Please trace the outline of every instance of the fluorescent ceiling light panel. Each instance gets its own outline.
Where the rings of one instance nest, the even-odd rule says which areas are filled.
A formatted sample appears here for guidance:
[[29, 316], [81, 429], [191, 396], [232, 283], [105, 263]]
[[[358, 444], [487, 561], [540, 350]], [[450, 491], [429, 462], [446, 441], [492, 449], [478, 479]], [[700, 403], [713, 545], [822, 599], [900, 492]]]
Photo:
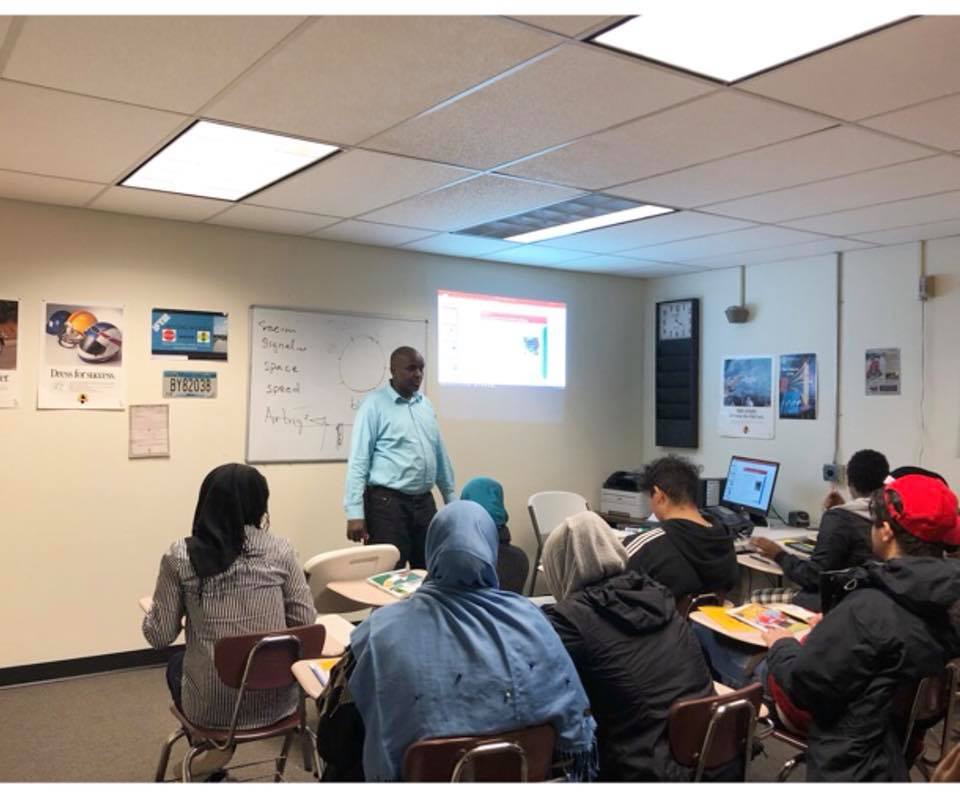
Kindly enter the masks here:
[[603, 215], [554, 226], [505, 238], [509, 241], [527, 244], [614, 225], [672, 212], [675, 209], [651, 205], [643, 205]]
[[234, 201], [241, 199], [302, 169], [339, 150], [336, 146], [206, 121], [198, 121], [121, 182], [122, 186]]
[[731, 83], [902, 19], [915, 11], [917, 3], [900, 0], [872, 0], [869, 4], [818, 0], [730, 0], [698, 4], [692, 8], [675, 0], [644, 0], [638, 3], [639, 15], [593, 38], [592, 42], [653, 60], [725, 82]]

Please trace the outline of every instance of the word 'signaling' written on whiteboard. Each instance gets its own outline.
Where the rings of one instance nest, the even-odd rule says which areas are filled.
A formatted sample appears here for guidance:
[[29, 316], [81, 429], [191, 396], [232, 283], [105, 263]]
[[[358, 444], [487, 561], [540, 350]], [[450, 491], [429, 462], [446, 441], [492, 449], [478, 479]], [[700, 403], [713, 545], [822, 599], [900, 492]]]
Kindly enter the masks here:
[[348, 459], [354, 415], [365, 397], [389, 381], [389, 356], [394, 349], [407, 344], [426, 354], [426, 321], [252, 306], [249, 399], [246, 460], [251, 463], [334, 461]]

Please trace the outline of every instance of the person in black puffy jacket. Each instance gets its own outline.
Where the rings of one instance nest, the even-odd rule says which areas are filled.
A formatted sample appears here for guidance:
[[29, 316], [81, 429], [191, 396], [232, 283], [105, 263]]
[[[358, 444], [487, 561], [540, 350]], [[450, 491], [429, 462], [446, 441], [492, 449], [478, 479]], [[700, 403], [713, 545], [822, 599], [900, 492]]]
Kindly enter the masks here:
[[861, 565], [873, 557], [870, 540], [871, 524], [869, 509], [869, 499], [873, 492], [882, 487], [890, 469], [886, 457], [879, 452], [867, 449], [853, 453], [846, 467], [847, 482], [852, 498], [848, 503], [835, 491], [830, 494], [825, 503], [827, 509], [822, 517], [814, 550], [809, 559], [789, 553], [779, 543], [764, 537], [754, 537], [751, 542], [765, 556], [776, 561], [783, 571], [785, 577], [799, 586], [799, 591], [790, 599], [795, 603], [813, 611], [820, 611], [819, 585], [821, 572], [846, 569]]
[[592, 511], [570, 517], [547, 538], [542, 557], [545, 579], [558, 604], [545, 611], [572, 658], [591, 703], [591, 711], [598, 724], [600, 781], [689, 780], [691, 772], [672, 760], [666, 733], [668, 711], [675, 700], [706, 697], [714, 693], [711, 678], [695, 638], [676, 611], [672, 593], [642, 572], [625, 571], [625, 551], [607, 525]]
[[893, 716], [890, 704], [896, 692], [942, 670], [949, 660], [960, 654], [960, 563], [942, 557], [944, 546], [960, 543], [956, 496], [940, 480], [910, 474], [877, 491], [871, 500], [873, 550], [879, 561], [828, 576], [831, 586], [840, 588], [840, 601], [833, 603], [802, 645], [784, 630], [763, 633], [770, 648], [767, 660], [770, 676], [795, 705], [813, 716], [808, 737], [808, 781], [907, 781], [908, 767], [904, 759], [901, 727]]

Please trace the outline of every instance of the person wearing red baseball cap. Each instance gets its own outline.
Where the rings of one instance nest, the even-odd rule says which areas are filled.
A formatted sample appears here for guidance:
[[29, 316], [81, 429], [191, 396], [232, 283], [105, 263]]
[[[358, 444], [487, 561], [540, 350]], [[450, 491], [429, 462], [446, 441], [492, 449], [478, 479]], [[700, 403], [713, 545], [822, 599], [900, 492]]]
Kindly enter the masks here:
[[924, 677], [939, 673], [950, 659], [960, 655], [960, 561], [943, 559], [944, 548], [960, 544], [960, 526], [957, 498], [945, 483], [929, 476], [908, 473], [873, 493], [870, 505], [872, 521], [871, 542], [876, 561], [832, 575], [832, 585], [841, 589], [839, 599], [825, 600], [825, 615], [802, 644], [784, 630], [763, 633], [770, 648], [767, 659], [771, 683], [799, 709], [810, 714], [807, 760], [808, 781], [907, 781], [909, 768], [903, 756], [902, 734], [889, 713], [895, 691]]

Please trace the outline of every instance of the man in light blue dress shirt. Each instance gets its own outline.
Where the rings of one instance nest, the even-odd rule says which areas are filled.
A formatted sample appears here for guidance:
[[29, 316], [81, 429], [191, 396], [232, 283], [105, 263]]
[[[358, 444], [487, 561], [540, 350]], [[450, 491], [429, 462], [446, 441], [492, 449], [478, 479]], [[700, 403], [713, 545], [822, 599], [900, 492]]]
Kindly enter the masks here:
[[446, 503], [456, 499], [453, 470], [442, 440], [433, 406], [420, 392], [425, 365], [423, 356], [412, 347], [404, 346], [393, 351], [390, 361], [391, 378], [389, 384], [369, 395], [360, 406], [354, 421], [344, 503], [347, 516], [347, 537], [355, 542], [391, 543], [400, 550], [399, 568], [409, 561], [411, 568], [425, 568], [424, 545], [427, 527], [437, 511], [431, 490], [434, 484], [438, 486]]

